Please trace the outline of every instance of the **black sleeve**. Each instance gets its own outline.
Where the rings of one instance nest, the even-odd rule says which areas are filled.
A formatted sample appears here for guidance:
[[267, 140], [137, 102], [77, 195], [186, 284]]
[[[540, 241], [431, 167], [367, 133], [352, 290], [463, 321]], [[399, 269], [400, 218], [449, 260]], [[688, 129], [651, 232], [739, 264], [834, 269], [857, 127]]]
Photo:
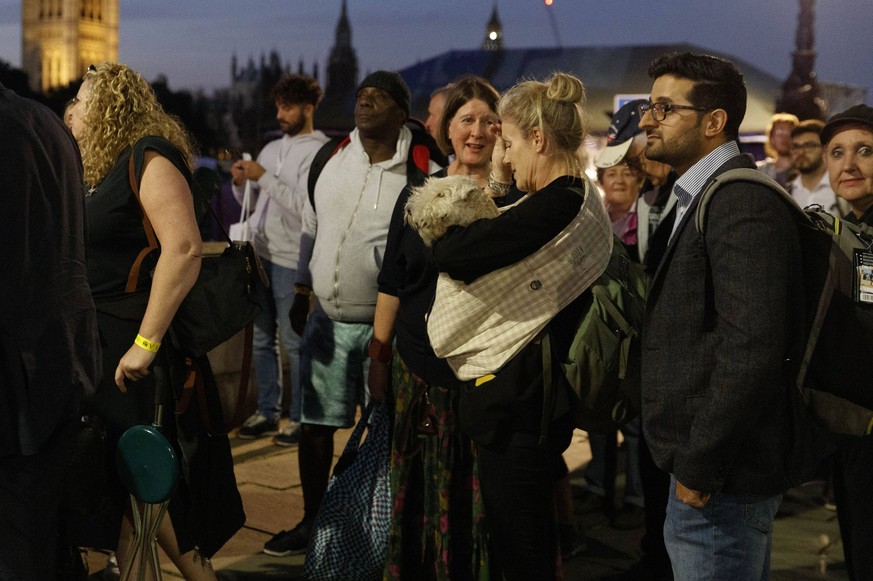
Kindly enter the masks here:
[[162, 137], [152, 136], [145, 136], [138, 141], [133, 145], [134, 167], [138, 183], [142, 180], [143, 167], [146, 150], [154, 150], [160, 155], [166, 158], [178, 169], [190, 186], [192, 178], [192, 173], [183, 154], [170, 142]]
[[440, 271], [448, 273], [452, 278], [469, 283], [483, 275], [517, 262], [535, 252], [551, 240], [569, 224], [579, 211], [583, 198], [577, 190], [564, 187], [547, 187], [493, 219], [479, 220], [466, 227], [453, 227], [433, 247], [433, 254]]
[[381, 268], [377, 280], [379, 292], [393, 296], [399, 296], [399, 289], [403, 287], [406, 275], [405, 260], [402, 251], [402, 242], [404, 235], [408, 235], [404, 219], [406, 202], [412, 191], [408, 184], [403, 190], [398, 198], [393, 211], [389, 227], [385, 251]]

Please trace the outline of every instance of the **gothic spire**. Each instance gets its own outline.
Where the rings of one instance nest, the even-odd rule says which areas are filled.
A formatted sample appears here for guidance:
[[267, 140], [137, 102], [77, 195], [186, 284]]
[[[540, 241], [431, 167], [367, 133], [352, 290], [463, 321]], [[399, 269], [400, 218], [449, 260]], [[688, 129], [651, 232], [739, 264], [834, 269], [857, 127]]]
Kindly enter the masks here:
[[503, 33], [502, 26], [499, 19], [497, 9], [497, 0], [494, 3], [491, 17], [486, 27], [486, 35], [482, 46], [482, 50], [499, 51], [503, 49]]
[[819, 89], [814, 68], [816, 54], [814, 48], [815, 35], [814, 30], [814, 0], [800, 0], [800, 10], [796, 34], [795, 49], [792, 55], [792, 70], [782, 87], [782, 93], [776, 104], [777, 111], [795, 114], [802, 120], [811, 118], [824, 119], [824, 103], [819, 94]]

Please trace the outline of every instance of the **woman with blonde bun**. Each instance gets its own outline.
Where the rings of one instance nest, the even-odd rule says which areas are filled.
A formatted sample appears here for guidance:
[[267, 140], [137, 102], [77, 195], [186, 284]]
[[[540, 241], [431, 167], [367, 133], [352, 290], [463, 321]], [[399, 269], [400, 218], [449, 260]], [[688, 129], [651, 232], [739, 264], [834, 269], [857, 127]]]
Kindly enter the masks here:
[[[543, 353], [547, 336], [554, 362], [558, 353], [568, 353], [575, 323], [591, 297], [586, 288], [602, 273], [612, 247], [612, 231], [595, 185], [585, 178], [578, 155], [585, 135], [584, 86], [577, 77], [557, 72], [544, 82], [524, 81], [505, 91], [498, 104], [505, 161], [511, 168], [516, 186], [527, 195], [496, 218], [453, 228], [433, 245], [433, 255], [440, 271], [468, 285], [504, 269], [523, 268], [559, 244], [559, 240], [582, 220], [585, 239], [559, 258], [552, 277], [532, 277], [499, 299], [501, 305], [519, 305], [507, 310], [507, 318], [523, 319], [530, 316], [525, 297], [550, 290], [550, 285], [563, 287], [568, 279], [581, 281], [546, 318], [545, 327], [532, 338], [522, 337], [523, 348], [497, 368], [465, 383], [461, 389], [460, 420], [462, 429], [477, 443], [481, 488], [497, 563], [506, 580], [554, 579], [559, 573], [553, 485], [565, 468], [561, 455], [570, 442], [573, 426], [566, 383], [557, 380], [547, 385], [543, 382]], [[470, 358], [447, 358], [457, 374], [463, 373]], [[537, 263], [532, 272], [546, 272], [550, 265]], [[552, 366], [559, 376], [557, 363]]]

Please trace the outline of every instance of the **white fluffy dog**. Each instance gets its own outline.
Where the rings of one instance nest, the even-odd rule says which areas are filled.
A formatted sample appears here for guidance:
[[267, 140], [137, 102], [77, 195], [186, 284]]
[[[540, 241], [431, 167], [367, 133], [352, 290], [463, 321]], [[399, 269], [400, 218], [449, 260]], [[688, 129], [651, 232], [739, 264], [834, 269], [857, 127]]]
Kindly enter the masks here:
[[439, 178], [430, 178], [421, 186], [414, 188], [405, 206], [405, 218], [407, 223], [418, 232], [425, 244], [429, 246], [444, 235], [450, 226], [456, 225], [465, 226], [477, 220], [485, 218], [493, 218], [499, 215], [499, 211], [493, 200], [468, 176], [451, 176]]

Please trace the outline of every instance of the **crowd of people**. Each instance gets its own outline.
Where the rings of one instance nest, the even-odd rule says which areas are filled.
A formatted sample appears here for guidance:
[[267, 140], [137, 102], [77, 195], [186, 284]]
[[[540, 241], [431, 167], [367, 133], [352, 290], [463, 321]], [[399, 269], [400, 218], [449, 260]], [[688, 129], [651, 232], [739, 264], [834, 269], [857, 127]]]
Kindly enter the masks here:
[[[798, 441], [785, 364], [804, 335], [801, 246], [793, 215], [783, 201], [756, 183], [730, 183], [709, 201], [705, 235], [694, 223], [700, 194], [714, 177], [735, 168], [758, 168], [778, 180], [801, 207], [816, 204], [850, 222], [873, 226], [873, 107], [857, 105], [824, 121], [778, 113], [767, 128], [767, 159], [757, 164], [740, 150], [739, 130], [747, 105], [743, 74], [727, 59], [676, 52], [652, 61], [650, 98], [628, 102], [615, 112], [591, 179], [584, 151], [588, 117], [583, 80], [559, 71], [543, 81], [526, 80], [500, 94], [484, 77], [464, 76], [432, 93], [425, 123], [410, 121], [410, 90], [397, 72], [373, 71], [357, 86], [353, 131], [342, 141], [331, 140], [312, 125], [322, 92], [314, 78], [286, 74], [271, 91], [282, 136], [231, 169], [234, 196], [242, 203], [249, 187], [251, 239], [271, 285], [260, 290], [253, 342], [257, 408], [235, 434], [244, 440], [272, 436], [276, 446], [297, 446], [304, 515], [265, 543], [263, 552], [278, 557], [306, 552], [330, 477], [336, 431], [352, 427], [365, 401], [387, 402], [394, 415], [390, 476], [393, 500], [384, 579], [562, 579], [562, 562], [584, 549], [584, 530], [576, 522], [564, 454], [575, 426], [565, 384], [550, 382], [543, 353], [568, 353], [580, 314], [591, 304], [589, 287], [602, 271], [585, 270], [588, 260], [622, 244], [651, 281], [641, 348], [642, 414], [608, 433], [588, 435], [593, 457], [585, 472], [587, 502], [607, 512], [616, 529], [645, 528], [638, 562], [623, 579], [768, 579], [773, 520], [786, 490], [814, 474], [790, 472], [786, 458]], [[245, 523], [228, 437], [209, 432], [197, 413], [173, 413], [190, 377], [214, 384], [208, 358], [184, 352], [169, 332], [174, 315], [199, 276], [203, 243], [193, 201], [194, 142], [179, 121], [164, 111], [145, 79], [124, 64], [103, 63], [90, 67], [63, 119], [0, 86], [1, 149], [13, 183], [0, 204], [16, 279], [4, 285], [0, 334], [0, 580], [56, 579], [58, 560], [47, 544], [112, 550], [123, 567], [133, 531], [129, 494], [115, 464], [119, 439], [129, 427], [158, 422], [181, 462], [180, 477], [156, 540], [186, 579], [218, 579], [210, 559]], [[464, 342], [477, 355], [489, 348], [485, 369], [470, 377], [465, 361], [437, 355], [427, 324], [441, 276], [486, 288], [520, 272], [537, 276], [497, 297], [517, 320], [533, 315], [542, 285], [564, 288], [539, 327], [507, 333], [479, 348], [488, 329], [472, 326]], [[873, 579], [873, 442], [868, 438], [836, 438], [829, 466], [850, 580]], [[408, 220], [407, 202], [414, 193], [458, 180], [475, 185], [499, 206], [496, 217], [451, 226], [436, 241], [425, 241]], [[105, 433], [100, 509], [81, 515], [61, 513], [65, 472], [83, 416]], [[624, 497], [615, 505], [617, 432], [626, 452]], [[287, 427], [282, 432], [282, 350], [292, 375]], [[574, 267], [553, 268], [550, 253], [564, 253], [570, 240]], [[823, 463], [823, 449], [804, 453]]]

